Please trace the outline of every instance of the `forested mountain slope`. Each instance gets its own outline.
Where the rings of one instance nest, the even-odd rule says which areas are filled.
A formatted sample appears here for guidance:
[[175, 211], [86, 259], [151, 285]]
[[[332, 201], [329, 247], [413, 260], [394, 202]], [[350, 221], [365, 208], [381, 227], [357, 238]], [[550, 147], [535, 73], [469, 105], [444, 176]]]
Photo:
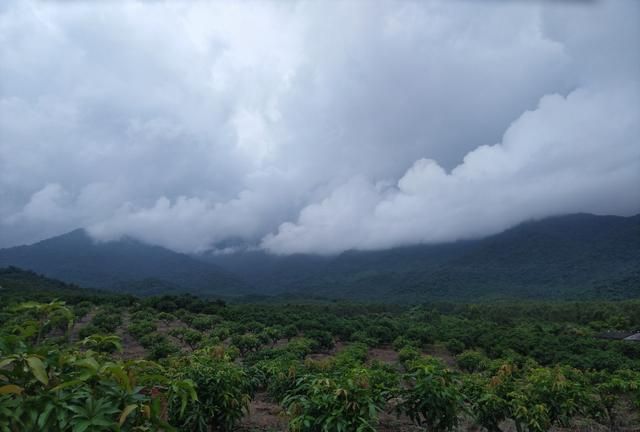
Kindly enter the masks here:
[[16, 266], [82, 286], [134, 293], [140, 295], [185, 292], [202, 295], [225, 296], [243, 296], [249, 294], [306, 297], [346, 298], [367, 301], [410, 302], [419, 301], [471, 301], [501, 298], [564, 299], [601, 298], [640, 298], [640, 216], [621, 217], [578, 214], [527, 222], [499, 234], [480, 239], [443, 244], [410, 246], [378, 251], [350, 251], [334, 256], [303, 255], [277, 256], [254, 250], [227, 254], [206, 254], [190, 256], [129, 239], [97, 244], [81, 229], [31, 245], [0, 250], [0, 267]]
[[444, 244], [413, 246], [380, 251], [349, 251], [334, 257], [300, 255], [276, 257], [257, 251], [206, 257], [210, 261], [233, 272], [267, 293], [304, 292], [331, 297], [412, 301], [417, 300], [470, 300], [511, 297], [528, 298], [631, 298], [640, 296], [640, 216], [622, 217], [577, 214], [524, 223], [502, 233], [482, 239]]
[[147, 245], [132, 239], [101, 243], [96, 243], [82, 230], [76, 230], [64, 235], [48, 239], [31, 245], [16, 247], [0, 250], [0, 267], [14, 266], [35, 271], [44, 275], [82, 286], [135, 293], [144, 295], [165, 292], [188, 292], [204, 295], [241, 295], [251, 291], [247, 283], [214, 265], [204, 263], [189, 256], [171, 251], [160, 247]]

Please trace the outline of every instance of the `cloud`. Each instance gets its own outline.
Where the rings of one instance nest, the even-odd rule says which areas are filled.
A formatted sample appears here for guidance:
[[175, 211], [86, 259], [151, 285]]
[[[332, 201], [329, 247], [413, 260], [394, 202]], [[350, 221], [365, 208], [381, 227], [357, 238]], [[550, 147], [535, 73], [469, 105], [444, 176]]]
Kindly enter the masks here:
[[298, 251], [328, 253], [354, 248], [367, 249], [485, 235], [529, 218], [573, 211], [625, 214], [640, 211], [640, 200], [632, 191], [638, 170], [637, 141], [640, 7], [637, 2], [514, 2], [495, 8], [481, 2], [398, 1], [366, 2], [74, 2], [69, 3], [9, 0], [0, 11], [0, 247], [30, 242], [83, 226], [101, 241], [126, 235], [189, 253], [232, 241], [260, 244], [278, 254]]
[[610, 213], [629, 215], [637, 212], [640, 201], [640, 190], [629, 186], [640, 184], [640, 146], [628, 143], [638, 143], [640, 110], [635, 102], [638, 86], [634, 85], [604, 92], [577, 90], [567, 96], [551, 95], [542, 98], [537, 109], [525, 113], [508, 128], [501, 143], [491, 146], [483, 146], [467, 154], [463, 162], [448, 173], [433, 159], [420, 159], [392, 186], [376, 184], [356, 178], [333, 191], [324, 201], [307, 206], [302, 210], [297, 222], [282, 224], [276, 234], [267, 236], [262, 243], [265, 248], [277, 253], [337, 253], [350, 249], [379, 249], [420, 242], [441, 242], [472, 238], [498, 232], [526, 219], [577, 212]]

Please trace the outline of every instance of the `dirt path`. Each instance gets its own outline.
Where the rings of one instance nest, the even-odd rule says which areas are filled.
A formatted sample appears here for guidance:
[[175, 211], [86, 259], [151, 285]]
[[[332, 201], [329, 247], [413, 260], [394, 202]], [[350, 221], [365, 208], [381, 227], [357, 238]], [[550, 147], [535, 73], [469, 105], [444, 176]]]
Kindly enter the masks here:
[[191, 347], [181, 341], [177, 338], [169, 334], [171, 330], [179, 328], [188, 328], [187, 324], [179, 320], [174, 320], [168, 323], [164, 321], [160, 320], [156, 321], [157, 333], [164, 335], [169, 339], [171, 343], [178, 347], [183, 352], [190, 352], [192, 351]]
[[307, 354], [306, 359], [317, 361], [323, 360], [334, 356], [338, 353], [344, 350], [347, 346], [347, 344], [340, 342], [336, 342], [334, 347], [329, 351]]
[[69, 340], [72, 344], [79, 340], [79, 334], [80, 330], [89, 324], [97, 313], [97, 307], [91, 310], [84, 316], [79, 320], [75, 322], [69, 334]]
[[117, 355], [122, 359], [126, 360], [139, 359], [143, 359], [147, 357], [147, 352], [133, 336], [128, 333], [127, 329], [130, 323], [130, 314], [126, 311], [122, 318], [122, 323], [115, 332], [121, 338], [123, 349], [123, 351]]
[[251, 402], [249, 408], [249, 412], [241, 422], [237, 430], [242, 432], [275, 431], [288, 431], [287, 423], [288, 424], [287, 418], [283, 414], [282, 408], [278, 405], [268, 400], [266, 393], [257, 393]]
[[444, 346], [437, 344], [429, 345], [423, 352], [423, 354], [432, 356], [441, 360], [444, 364], [453, 369], [458, 369], [457, 363], [454, 355], [449, 352]]
[[382, 346], [378, 347], [369, 349], [368, 356], [368, 362], [370, 363], [376, 361], [383, 363], [390, 364], [399, 364], [399, 356], [397, 352], [393, 348], [389, 346]]

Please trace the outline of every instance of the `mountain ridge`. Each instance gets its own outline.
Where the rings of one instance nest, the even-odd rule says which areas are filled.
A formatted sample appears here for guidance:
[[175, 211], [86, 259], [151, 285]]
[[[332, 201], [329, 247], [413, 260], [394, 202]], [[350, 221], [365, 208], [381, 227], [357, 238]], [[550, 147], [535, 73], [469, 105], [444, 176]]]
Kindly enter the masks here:
[[159, 246], [148, 245], [130, 238], [109, 242], [96, 242], [82, 229], [77, 229], [68, 233], [29, 245], [0, 249], [0, 267], [14, 266], [35, 271], [49, 277], [86, 287], [126, 292], [132, 292], [127, 286], [132, 285], [137, 287], [136, 291], [145, 294], [159, 294], [167, 291], [166, 287], [170, 286], [174, 292], [190, 292], [202, 295], [242, 295], [251, 292], [250, 286], [233, 275], [216, 266], [200, 262], [187, 255], [174, 252]]
[[127, 238], [112, 242], [95, 242], [81, 229], [26, 246], [0, 249], [0, 267], [13, 265], [78, 285], [143, 295], [186, 292], [202, 295], [237, 297], [248, 296], [315, 296], [370, 301], [412, 302], [419, 301], [469, 301], [500, 298], [562, 299], [640, 297], [640, 215], [626, 217], [573, 214], [526, 222], [497, 234], [478, 239], [436, 244], [412, 245], [377, 251], [347, 251], [334, 256], [308, 255], [299, 254], [280, 256], [257, 250], [220, 254], [185, 255]]
[[[471, 300], [496, 297], [555, 298], [605, 297], [622, 298], [640, 296], [640, 278], [637, 271], [640, 267], [640, 215], [627, 217], [574, 214], [526, 222], [494, 235], [483, 238], [449, 243], [406, 246], [379, 251], [348, 251], [333, 257], [324, 258], [305, 256], [266, 258], [273, 268], [246, 268], [261, 260], [258, 251], [243, 255], [210, 256], [205, 258], [244, 277], [254, 285], [263, 278], [263, 289], [295, 293], [312, 292], [316, 295], [357, 299], [416, 301], [423, 300]], [[296, 272], [284, 271], [294, 265], [300, 270]], [[607, 285], [618, 286], [613, 292]]]

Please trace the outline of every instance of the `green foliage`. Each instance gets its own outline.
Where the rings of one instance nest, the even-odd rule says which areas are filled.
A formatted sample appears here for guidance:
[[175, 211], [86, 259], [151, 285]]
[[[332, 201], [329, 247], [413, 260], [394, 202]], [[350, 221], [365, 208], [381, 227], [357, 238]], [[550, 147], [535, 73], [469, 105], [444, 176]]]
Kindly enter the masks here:
[[462, 353], [465, 349], [465, 343], [457, 339], [452, 339], [448, 341], [447, 340], [446, 346], [447, 350], [454, 354], [458, 354]]
[[156, 333], [151, 333], [140, 338], [140, 344], [149, 351], [149, 358], [153, 360], [158, 360], [169, 356], [178, 352], [178, 348], [170, 342], [168, 338], [164, 335]]
[[140, 339], [149, 334], [155, 332], [157, 328], [154, 322], [150, 320], [143, 320], [139, 321], [135, 321], [130, 324], [127, 329], [129, 333], [138, 339]]
[[212, 316], [202, 315], [204, 316], [198, 316], [193, 319], [190, 324], [195, 329], [203, 331], [212, 329], [216, 325], [219, 320]]
[[105, 333], [111, 333], [115, 331], [122, 322], [121, 313], [114, 307], [105, 307], [96, 314], [92, 320], [92, 324], [96, 327], [100, 329]]
[[83, 346], [98, 352], [107, 353], [112, 353], [118, 351], [122, 351], [122, 345], [120, 337], [113, 335], [92, 335], [85, 338], [82, 342]]
[[605, 372], [591, 372], [587, 374], [589, 384], [595, 391], [597, 399], [596, 408], [599, 412], [595, 413], [597, 418], [602, 419], [608, 424], [611, 430], [619, 429], [618, 423], [619, 417], [616, 408], [621, 402], [623, 398], [628, 398], [640, 411], [640, 372], [628, 370], [619, 370], [612, 374]]
[[418, 359], [421, 355], [419, 350], [412, 346], [404, 346], [399, 352], [399, 358], [400, 362], [406, 365]]
[[257, 336], [249, 333], [249, 334], [238, 335], [234, 335], [231, 341], [232, 345], [236, 347], [239, 351], [242, 356], [245, 356], [248, 352], [257, 350], [261, 345], [261, 343]]
[[473, 373], [482, 370], [486, 368], [488, 360], [482, 353], [476, 350], [468, 350], [463, 352], [456, 356], [456, 360], [459, 367], [464, 371]]
[[[106, 360], [91, 351], [85, 353], [57, 350], [50, 346], [32, 347], [23, 340], [4, 340], [0, 344], [3, 348], [0, 354], [0, 431], [21, 431], [52, 430], [64, 432], [158, 430], [174, 430], [163, 418], [161, 402], [186, 404], [190, 402], [189, 393], [169, 391], [177, 386], [185, 389], [192, 388], [189, 382], [182, 381], [169, 384], [162, 376], [167, 374], [159, 365], [117, 362]], [[138, 385], [138, 381], [149, 381], [149, 387]], [[6, 349], [12, 345], [11, 353]]]
[[23, 303], [16, 307], [16, 311], [21, 312], [25, 312], [29, 315], [33, 316], [34, 320], [33, 324], [38, 328], [35, 344], [38, 344], [41, 340], [43, 335], [52, 328], [52, 324], [61, 322], [66, 325], [66, 329], [70, 329], [74, 320], [73, 312], [66, 306], [64, 302], [58, 301], [54, 301], [45, 304], [34, 302]]
[[187, 357], [182, 357], [173, 361], [171, 367], [177, 377], [189, 380], [195, 384], [197, 393], [198, 404], [189, 404], [182, 417], [172, 411], [172, 418], [175, 424], [179, 425], [180, 430], [187, 430], [197, 432], [205, 432], [211, 430], [227, 431], [232, 429], [247, 410], [251, 392], [251, 383], [248, 375], [242, 368], [234, 364], [224, 353], [217, 350], [204, 350], [195, 352]]
[[290, 426], [291, 431], [327, 432], [334, 431], [375, 431], [379, 412], [383, 409], [388, 395], [384, 390], [372, 387], [371, 382], [371, 371], [364, 368], [356, 368], [330, 376], [322, 376], [306, 375], [299, 378], [296, 382], [295, 388], [291, 390], [283, 400], [283, 404], [291, 417]]
[[187, 328], [182, 327], [173, 329], [168, 333], [172, 336], [175, 337], [183, 343], [189, 346], [193, 351], [197, 348], [204, 339], [202, 334], [198, 331]]
[[334, 342], [333, 337], [330, 332], [319, 330], [311, 330], [306, 332], [305, 333], [305, 337], [314, 341], [317, 345], [317, 349], [324, 350], [329, 350], [334, 347]]
[[[576, 427], [576, 419], [592, 428], [633, 429], [639, 425], [630, 412], [640, 406], [640, 343], [599, 338], [599, 333], [613, 326], [630, 326], [622, 331], [640, 328], [640, 302], [503, 303], [470, 305], [458, 304], [430, 304], [405, 308], [387, 305], [325, 304], [274, 305], [218, 304], [183, 295], [139, 300], [121, 297], [57, 301], [51, 304], [9, 302], [0, 308], [0, 429], [6, 423], [15, 430], [69, 430], [86, 426], [86, 430], [116, 430], [122, 418], [122, 430], [171, 430], [160, 422], [169, 422], [179, 430], [230, 429], [236, 427], [253, 392], [264, 392], [290, 414], [292, 430], [372, 430], [382, 409], [397, 409], [428, 430], [451, 430], [463, 416], [490, 432], [499, 432], [504, 421], [524, 432], [535, 432], [560, 427]], [[107, 323], [115, 314], [131, 319], [128, 329], [160, 364], [147, 361], [121, 362], [117, 358], [130, 356], [128, 334], [123, 341], [106, 330]], [[73, 343], [63, 336], [69, 329], [68, 311], [95, 311], [95, 318], [79, 332], [81, 341]], [[370, 349], [387, 350], [392, 340], [401, 364], [378, 363]], [[197, 320], [217, 323], [203, 333], [191, 326]], [[188, 326], [170, 329], [157, 323], [163, 318], [173, 324], [177, 318]], [[425, 349], [442, 356], [452, 369], [421, 353]], [[56, 429], [53, 418], [78, 423], [69, 429]], [[456, 353], [462, 345], [467, 348], [452, 358], [442, 347]], [[340, 340], [339, 349], [329, 350], [335, 340]], [[125, 342], [124, 353], [118, 354], [119, 342]], [[77, 327], [69, 334], [75, 339]], [[179, 348], [170, 341], [180, 340]], [[435, 345], [423, 348], [426, 341]], [[38, 429], [37, 420], [46, 426]]]
[[405, 414], [416, 423], [424, 426], [430, 431], [436, 432], [453, 430], [457, 426], [462, 407], [463, 396], [460, 390], [460, 385], [452, 372], [435, 359], [426, 358], [413, 363], [410, 371], [405, 378], [408, 386], [400, 392], [401, 401], [397, 408], [399, 412]]
[[541, 432], [549, 430], [553, 425], [568, 426], [570, 419], [578, 415], [586, 414], [591, 401], [589, 396], [584, 387], [582, 374], [574, 369], [559, 366], [552, 368], [534, 368], [528, 371], [518, 383], [517, 392], [513, 394], [511, 401], [513, 419], [527, 426], [528, 430], [535, 432]]

